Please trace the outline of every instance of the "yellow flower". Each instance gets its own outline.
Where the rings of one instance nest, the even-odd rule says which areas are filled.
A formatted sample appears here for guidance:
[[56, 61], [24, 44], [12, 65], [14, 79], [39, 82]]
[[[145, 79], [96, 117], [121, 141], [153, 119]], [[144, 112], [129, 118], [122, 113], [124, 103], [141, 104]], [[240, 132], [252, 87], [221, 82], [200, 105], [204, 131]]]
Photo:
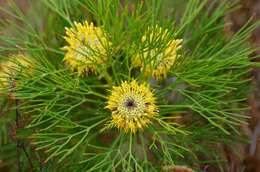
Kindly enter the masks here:
[[75, 22], [75, 27], [71, 28], [66, 28], [66, 34], [65, 39], [69, 45], [62, 48], [67, 51], [64, 58], [65, 63], [67, 64], [72, 71], [77, 71], [78, 75], [87, 74], [91, 72], [97, 73], [98, 65], [105, 63], [107, 61], [108, 57], [106, 48], [112, 44], [108, 41], [106, 36], [100, 27], [95, 27], [92, 22], [89, 24], [86, 20], [83, 24]]
[[[160, 27], [156, 26], [152, 28], [148, 28], [147, 33], [142, 37], [141, 41], [144, 45], [144, 48], [141, 53], [136, 53], [138, 54], [133, 57], [133, 65], [136, 67], [141, 67], [141, 71], [143, 71], [145, 76], [151, 76], [156, 79], [159, 80], [165, 79], [167, 76], [168, 71], [169, 71], [175, 62], [175, 61], [178, 56], [178, 51], [181, 47], [182, 39], [176, 39], [170, 40], [168, 41], [169, 34], [168, 29], [164, 30]], [[168, 40], [165, 44], [164, 40]], [[154, 47], [152, 46], [155, 45]], [[160, 46], [163, 45], [165, 46]]]
[[23, 69], [32, 69], [32, 61], [26, 56], [22, 54], [16, 54], [18, 55], [13, 55], [9, 57], [9, 59], [0, 63], [0, 88], [4, 88], [8, 86], [9, 82], [10, 81], [14, 78], [11, 78], [16, 76], [14, 75], [18, 75]]
[[111, 125], [117, 128], [122, 129], [126, 132], [130, 131], [134, 133], [139, 129], [141, 129], [146, 126], [150, 123], [153, 116], [157, 114], [157, 106], [155, 105], [156, 101], [154, 94], [150, 89], [148, 85], [144, 84], [139, 85], [135, 79], [129, 83], [125, 81], [119, 86], [113, 87], [111, 94], [108, 98], [108, 103], [106, 107], [107, 108], [112, 111], [112, 118], [110, 122]]

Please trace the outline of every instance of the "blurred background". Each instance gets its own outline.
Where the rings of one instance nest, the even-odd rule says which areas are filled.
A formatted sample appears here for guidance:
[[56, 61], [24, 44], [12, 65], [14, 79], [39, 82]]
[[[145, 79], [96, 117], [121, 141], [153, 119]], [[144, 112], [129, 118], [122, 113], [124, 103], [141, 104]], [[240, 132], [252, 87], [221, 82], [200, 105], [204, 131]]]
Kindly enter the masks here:
[[[242, 129], [249, 137], [251, 142], [250, 144], [241, 144], [235, 149], [239, 151], [239, 154], [235, 154], [228, 150], [223, 149], [223, 155], [226, 156], [229, 161], [229, 169], [226, 170], [229, 172], [240, 172], [241, 170], [245, 172], [260, 172], [260, 68], [256, 68], [251, 71], [252, 77], [252, 83], [253, 89], [252, 93], [248, 97], [248, 103], [251, 108], [248, 114], [251, 117], [248, 125], [243, 126]], [[260, 0], [240, 0], [241, 8], [237, 10], [226, 17], [225, 21], [231, 25], [227, 25], [226, 32], [231, 35], [238, 31], [251, 17], [255, 21], [260, 20]], [[260, 27], [255, 30], [251, 37], [250, 44], [251, 42], [252, 46], [260, 48]], [[25, 13], [30, 7], [30, 0], [16, 0], [16, 2], [21, 8]], [[211, 172], [215, 171], [213, 167], [205, 166], [203, 170]], [[0, 0], [0, 6], [3, 7], [6, 5], [7, 0]], [[5, 18], [4, 14], [0, 12], [0, 18]], [[1, 169], [0, 167], [0, 172], [8, 171], [8, 169]], [[260, 50], [254, 52], [260, 56]], [[0, 30], [0, 34], [5, 31]], [[257, 59], [260, 61], [260, 58]], [[0, 163], [1, 165], [1, 158]]]
[[[248, 97], [248, 104], [250, 105], [251, 109], [248, 115], [251, 117], [250, 121], [248, 126], [244, 126], [243, 129], [246, 133], [251, 139], [251, 144], [247, 145], [241, 145], [240, 151], [242, 156], [240, 160], [234, 155], [228, 155], [230, 158], [230, 166], [229, 172], [236, 172], [238, 167], [242, 166], [246, 172], [260, 172], [260, 113], [260, 68], [256, 68], [252, 70], [252, 79], [253, 91]], [[256, 21], [260, 21], [260, 0], [240, 0], [241, 8], [228, 16], [226, 21], [231, 23], [231, 27], [227, 30], [232, 34], [242, 27], [244, 23], [248, 22], [248, 19], [252, 18]], [[258, 27], [252, 35], [250, 39], [252, 46], [260, 48], [260, 28]], [[260, 50], [255, 52], [259, 57], [260, 53]], [[260, 57], [256, 60], [260, 61]]]

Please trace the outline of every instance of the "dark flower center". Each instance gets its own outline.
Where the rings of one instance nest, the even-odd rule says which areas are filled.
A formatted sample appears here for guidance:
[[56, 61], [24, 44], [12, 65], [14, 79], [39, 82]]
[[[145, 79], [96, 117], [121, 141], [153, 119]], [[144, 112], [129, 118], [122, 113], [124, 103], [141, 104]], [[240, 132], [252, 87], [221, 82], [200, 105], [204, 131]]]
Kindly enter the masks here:
[[126, 107], [129, 109], [135, 108], [136, 106], [135, 101], [131, 99], [128, 99], [126, 102]]

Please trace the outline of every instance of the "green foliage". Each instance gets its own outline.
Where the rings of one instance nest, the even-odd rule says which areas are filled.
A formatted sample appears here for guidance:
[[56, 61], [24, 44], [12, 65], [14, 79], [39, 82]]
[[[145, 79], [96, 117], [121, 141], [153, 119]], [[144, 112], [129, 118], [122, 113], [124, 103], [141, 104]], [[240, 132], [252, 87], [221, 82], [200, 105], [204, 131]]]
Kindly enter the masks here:
[[[254, 49], [249, 46], [247, 42], [251, 32], [260, 24], [250, 21], [233, 36], [229, 36], [224, 32], [225, 24], [223, 17], [236, 8], [236, 4], [225, 1], [192, 0], [186, 1], [165, 1], [159, 0], [137, 1], [102, 0], [98, 1], [86, 0], [43, 0], [39, 1], [29, 1], [31, 6], [28, 12], [24, 13], [11, 0], [9, 6], [1, 10], [8, 15], [7, 20], [1, 20], [3, 30], [7, 28], [11, 31], [0, 35], [0, 39], [3, 44], [0, 48], [2, 61], [7, 60], [10, 54], [23, 53], [34, 59], [33, 73], [25, 72], [15, 76], [16, 87], [12, 89], [6, 88], [1, 90], [5, 95], [11, 92], [19, 102], [17, 108], [26, 124], [23, 128], [19, 128], [17, 136], [27, 141], [33, 149], [28, 152], [32, 157], [36, 157], [45, 162], [42, 166], [34, 160], [33, 165], [37, 172], [42, 168], [46, 171], [160, 171], [163, 165], [184, 165], [199, 170], [200, 165], [211, 164], [218, 166], [221, 172], [226, 161], [221, 154], [219, 143], [232, 147], [235, 141], [239, 142], [239, 127], [247, 121], [244, 111], [248, 108], [243, 104], [247, 94], [250, 68], [255, 65], [249, 58]], [[137, 78], [139, 82], [149, 82], [155, 91], [160, 111], [147, 128], [135, 134], [128, 134], [116, 129], [108, 129], [106, 125], [112, 114], [105, 109], [107, 98], [112, 87], [132, 78]], [[108, 35], [112, 45], [107, 51], [110, 57], [106, 64], [100, 67], [100, 73], [81, 77], [70, 71], [63, 62], [64, 53], [61, 49], [66, 44], [63, 38], [65, 34], [65, 27], [73, 27], [73, 21], [82, 22], [86, 20], [91, 21], [97, 26], [101, 26]], [[170, 39], [183, 39], [183, 47], [179, 56], [165, 81], [156, 81], [147, 77], [132, 65], [131, 58], [137, 52], [141, 52], [146, 48], [140, 40], [147, 28], [156, 25], [169, 30], [170, 35], [166, 38], [155, 41], [148, 45], [149, 49], [156, 47], [162, 50]], [[10, 149], [16, 149], [12, 141], [7, 139], [7, 127], [10, 122], [14, 124], [15, 116], [12, 112], [0, 117], [0, 135], [5, 146], [0, 147], [0, 153]], [[205, 162], [200, 158], [205, 156], [211, 158], [210, 162]], [[25, 167], [30, 168], [24, 154], [23, 156]], [[4, 98], [2, 107], [6, 106], [7, 98]], [[7, 156], [16, 156], [12, 153]]]

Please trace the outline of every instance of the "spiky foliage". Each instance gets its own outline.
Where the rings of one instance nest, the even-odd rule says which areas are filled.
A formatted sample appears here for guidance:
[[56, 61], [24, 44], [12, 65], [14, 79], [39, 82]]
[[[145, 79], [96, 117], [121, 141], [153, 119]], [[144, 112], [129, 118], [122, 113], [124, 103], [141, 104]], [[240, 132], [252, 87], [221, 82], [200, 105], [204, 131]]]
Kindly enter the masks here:
[[[226, 160], [220, 153], [219, 143], [231, 146], [238, 140], [239, 127], [247, 122], [243, 112], [246, 108], [242, 104], [247, 94], [248, 72], [254, 63], [250, 62], [249, 56], [253, 51], [247, 42], [251, 32], [258, 24], [247, 23], [241, 30], [231, 37], [224, 33], [225, 23], [223, 19], [224, 15], [236, 8], [231, 2], [200, 0], [181, 1], [161, 0], [135, 1], [103, 0], [98, 1], [86, 0], [43, 0], [41, 1], [31, 1], [32, 8], [25, 15], [14, 3], [2, 10], [11, 16], [3, 22], [11, 31], [0, 35], [0, 39], [3, 43], [2, 59], [6, 60], [7, 55], [18, 51], [23, 52], [35, 60], [35, 68], [32, 75], [23, 71], [10, 80], [20, 82], [15, 87], [2, 89], [2, 93], [6, 95], [11, 94], [15, 100], [16, 114], [20, 114], [23, 125], [17, 126], [16, 141], [27, 143], [27, 154], [34, 158], [30, 161], [24, 153], [21, 161], [25, 172], [31, 167], [36, 170], [55, 171], [151, 171], [161, 171], [163, 165], [186, 165], [199, 171], [201, 166], [207, 163], [219, 166], [219, 170], [225, 169]], [[122, 82], [130, 83], [134, 78], [138, 84], [147, 83], [154, 92], [152, 97], [156, 97], [156, 108], [160, 111], [151, 118], [151, 123], [134, 134], [106, 126], [113, 116], [114, 106], [107, 105], [112, 88], [120, 88]], [[74, 22], [81, 23], [87, 20], [94, 23], [96, 28], [100, 28], [111, 44], [106, 50], [106, 63], [96, 63], [94, 68], [99, 70], [97, 75], [80, 76], [73, 73], [62, 61], [67, 54], [60, 49], [68, 44], [63, 39], [67, 28], [74, 28]], [[163, 73], [163, 80], [152, 73], [158, 69], [158, 60], [153, 58], [166, 57], [168, 53], [172, 54], [170, 64]], [[156, 33], [155, 41], [141, 41], [143, 37], [147, 32], [147, 40], [149, 36], [148, 28], [163, 28]], [[143, 65], [137, 67], [133, 61], [137, 54], [143, 56]], [[180, 41], [175, 42], [174, 48], [167, 49], [172, 41], [182, 39], [181, 48], [178, 48]], [[104, 59], [104, 54], [95, 51], [95, 59]], [[141, 55], [147, 51], [153, 52], [157, 52], [151, 56]], [[137, 91], [133, 91], [139, 102], [143, 95], [137, 96]], [[77, 52], [77, 46], [70, 51]], [[206, 156], [210, 161], [202, 161]], [[83, 33], [87, 35], [86, 30], [82, 29]], [[144, 67], [149, 67], [149, 73]], [[90, 48], [92, 44], [85, 47]], [[153, 98], [148, 99], [153, 102]]]

